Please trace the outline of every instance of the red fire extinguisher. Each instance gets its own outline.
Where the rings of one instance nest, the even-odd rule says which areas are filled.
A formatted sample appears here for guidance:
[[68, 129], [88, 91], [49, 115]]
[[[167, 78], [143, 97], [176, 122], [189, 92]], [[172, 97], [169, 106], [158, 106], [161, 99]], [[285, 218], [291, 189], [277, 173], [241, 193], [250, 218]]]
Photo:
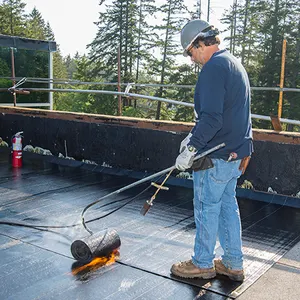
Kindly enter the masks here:
[[15, 134], [12, 138], [12, 166], [18, 168], [18, 167], [22, 167], [22, 137], [23, 131]]

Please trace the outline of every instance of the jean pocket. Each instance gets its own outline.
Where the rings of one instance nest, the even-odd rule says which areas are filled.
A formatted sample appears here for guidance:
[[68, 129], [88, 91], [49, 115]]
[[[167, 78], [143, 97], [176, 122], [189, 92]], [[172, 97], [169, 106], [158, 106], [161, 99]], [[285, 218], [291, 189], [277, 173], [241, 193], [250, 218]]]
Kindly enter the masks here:
[[235, 161], [231, 162], [227, 162], [223, 160], [219, 159], [213, 159], [213, 160], [215, 167], [210, 170], [210, 178], [215, 182], [219, 184], [227, 184], [230, 180], [234, 178], [238, 178], [241, 174], [241, 172], [239, 169], [240, 160]]

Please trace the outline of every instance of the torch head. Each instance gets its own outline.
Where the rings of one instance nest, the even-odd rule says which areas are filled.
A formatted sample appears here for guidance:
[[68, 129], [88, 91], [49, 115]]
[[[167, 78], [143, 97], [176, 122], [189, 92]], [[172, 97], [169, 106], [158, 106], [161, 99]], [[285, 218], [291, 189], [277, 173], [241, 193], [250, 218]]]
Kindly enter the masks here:
[[150, 209], [153, 204], [152, 203], [150, 200], [147, 200], [144, 204], [140, 212], [144, 217]]

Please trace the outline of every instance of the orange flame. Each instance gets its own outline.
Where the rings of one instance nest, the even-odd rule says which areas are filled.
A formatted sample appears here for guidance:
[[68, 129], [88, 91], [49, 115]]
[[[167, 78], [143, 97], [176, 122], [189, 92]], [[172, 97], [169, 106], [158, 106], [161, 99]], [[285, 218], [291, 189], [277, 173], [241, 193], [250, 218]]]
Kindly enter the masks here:
[[96, 257], [89, 263], [79, 267], [72, 269], [72, 274], [75, 275], [79, 274], [80, 272], [87, 271], [94, 271], [104, 266], [108, 266], [114, 263], [119, 258], [120, 254], [118, 250], [114, 250], [109, 256], [105, 257]]

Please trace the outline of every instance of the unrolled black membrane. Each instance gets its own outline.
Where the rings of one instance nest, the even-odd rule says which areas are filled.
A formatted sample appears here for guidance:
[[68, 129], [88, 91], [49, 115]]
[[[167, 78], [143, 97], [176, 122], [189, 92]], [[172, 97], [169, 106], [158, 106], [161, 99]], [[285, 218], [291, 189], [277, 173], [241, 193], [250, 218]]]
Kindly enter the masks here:
[[104, 233], [103, 231], [96, 233], [81, 240], [76, 240], [72, 243], [71, 248], [71, 252], [74, 258], [81, 262], [90, 262], [93, 258], [98, 257], [108, 256], [114, 250], [120, 247], [121, 243], [120, 238], [118, 234], [115, 230], [106, 230]]

